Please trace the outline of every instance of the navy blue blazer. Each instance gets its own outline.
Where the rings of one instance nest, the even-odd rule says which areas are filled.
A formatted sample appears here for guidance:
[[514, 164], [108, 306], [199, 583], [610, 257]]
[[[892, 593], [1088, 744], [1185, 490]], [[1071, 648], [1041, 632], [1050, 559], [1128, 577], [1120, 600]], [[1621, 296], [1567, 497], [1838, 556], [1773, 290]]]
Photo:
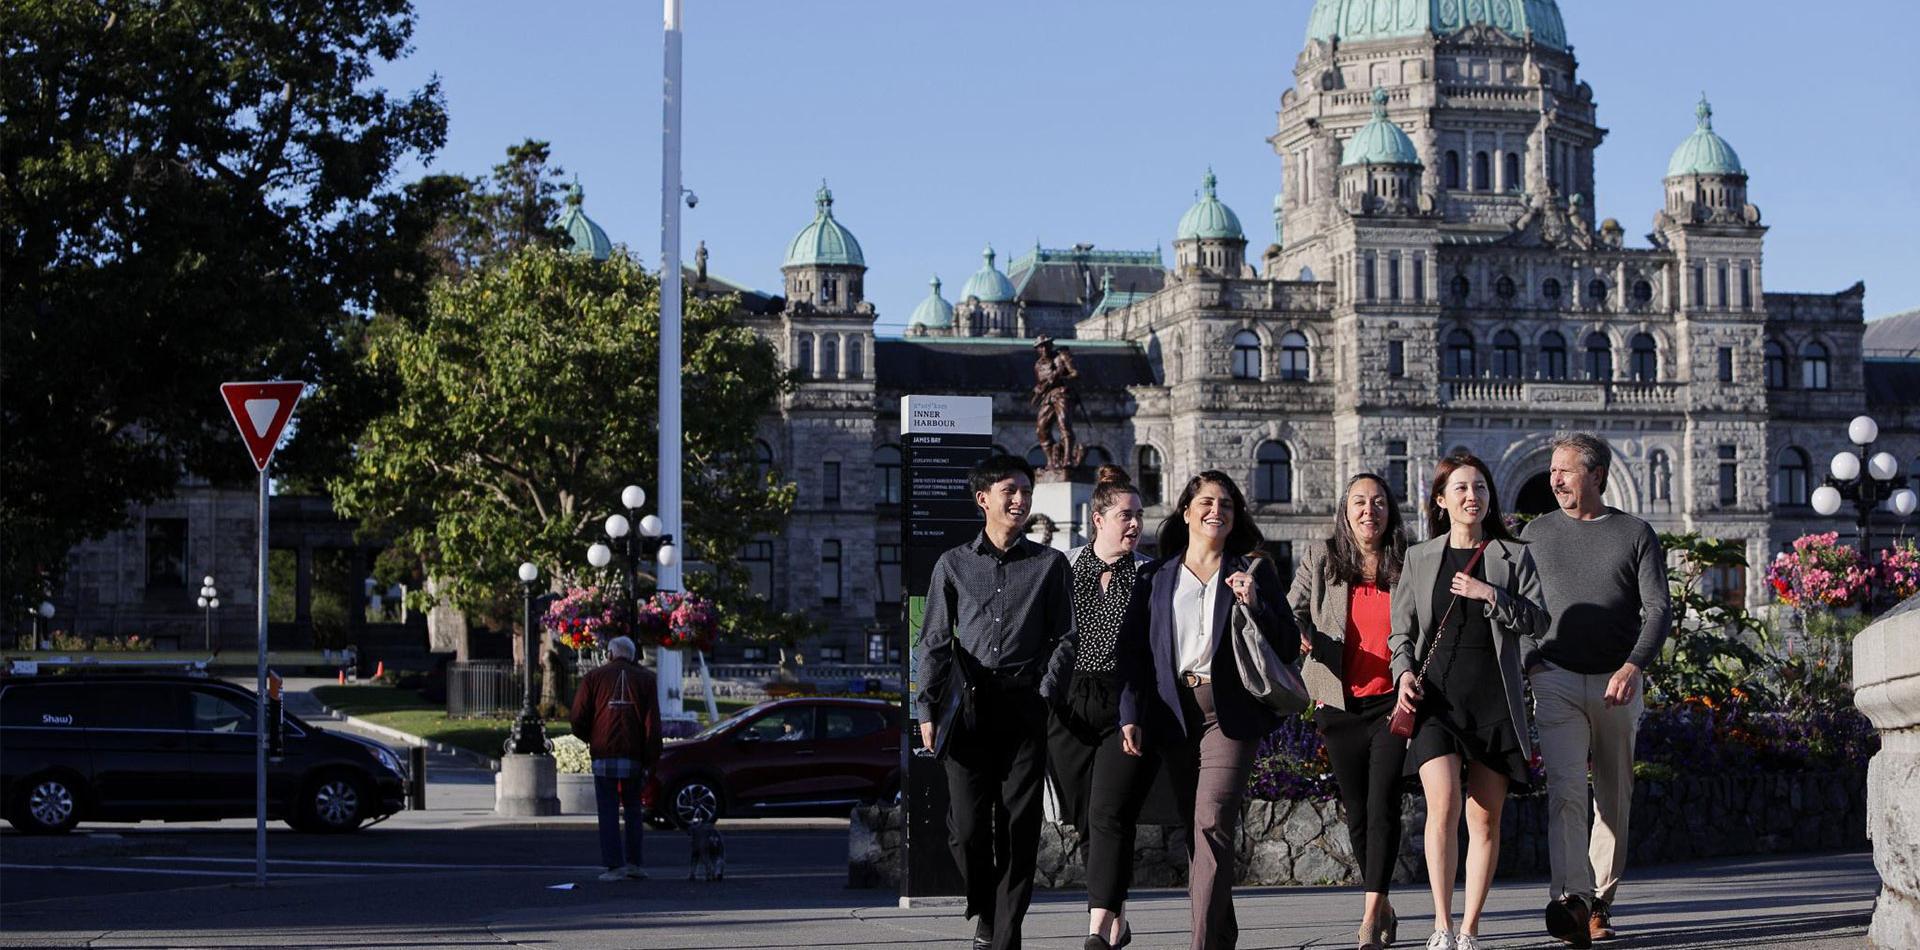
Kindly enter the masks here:
[[[1175, 668], [1176, 656], [1172, 601], [1182, 565], [1179, 554], [1142, 568], [1119, 636], [1119, 655], [1124, 682], [1120, 703], [1119, 723], [1139, 725], [1148, 735], [1166, 743], [1182, 743], [1192, 736], [1198, 725], [1187, 723], [1181, 709], [1179, 671]], [[1234, 598], [1224, 589], [1216, 600], [1213, 622], [1217, 645], [1211, 665], [1213, 696], [1219, 728], [1231, 739], [1256, 742], [1277, 727], [1280, 716], [1245, 691], [1231, 647], [1229, 621]], [[1250, 606], [1259, 630], [1283, 661], [1294, 662], [1299, 652], [1299, 631], [1285, 598], [1285, 589], [1270, 558], [1228, 557], [1221, 568], [1227, 576], [1245, 570], [1251, 575]]]

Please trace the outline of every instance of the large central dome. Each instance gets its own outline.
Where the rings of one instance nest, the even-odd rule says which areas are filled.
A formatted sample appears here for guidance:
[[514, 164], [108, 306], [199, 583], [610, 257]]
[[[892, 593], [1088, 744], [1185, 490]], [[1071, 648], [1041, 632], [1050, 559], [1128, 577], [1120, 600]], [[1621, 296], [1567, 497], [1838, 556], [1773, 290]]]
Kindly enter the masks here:
[[1554, 0], [1317, 0], [1309, 20], [1307, 39], [1350, 43], [1431, 35], [1447, 35], [1474, 24], [1488, 25], [1518, 37], [1531, 33], [1537, 43], [1565, 50], [1567, 43], [1562, 17]]

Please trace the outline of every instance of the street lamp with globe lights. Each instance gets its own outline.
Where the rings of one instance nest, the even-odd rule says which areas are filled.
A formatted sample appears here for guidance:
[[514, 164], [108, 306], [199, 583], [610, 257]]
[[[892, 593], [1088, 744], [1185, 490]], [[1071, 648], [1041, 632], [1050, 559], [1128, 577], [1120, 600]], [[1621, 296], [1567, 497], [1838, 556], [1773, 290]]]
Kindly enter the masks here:
[[39, 630], [36, 640], [42, 648], [50, 647], [51, 620], [55, 614], [55, 606], [49, 601], [42, 601], [35, 612], [36, 624]]
[[205, 647], [210, 653], [212, 649], [211, 619], [212, 611], [220, 607], [219, 593], [215, 585], [215, 578], [210, 574], [203, 577], [203, 584], [198, 594], [197, 604], [205, 613]]
[[[638, 565], [643, 558], [650, 559], [663, 566], [670, 566], [677, 562], [677, 552], [672, 536], [663, 533], [663, 523], [657, 515], [640, 516], [639, 511], [648, 499], [645, 490], [637, 485], [627, 485], [621, 493], [621, 504], [628, 510], [627, 514], [612, 514], [604, 521], [604, 529], [609, 538], [623, 546], [629, 617], [638, 618]], [[613, 552], [609, 545], [597, 541], [588, 548], [588, 561], [594, 568], [603, 569], [611, 563]], [[633, 530], [637, 521], [638, 531]]]
[[523, 707], [514, 723], [506, 751], [511, 754], [538, 755], [547, 752], [545, 729], [536, 705], [535, 681], [536, 661], [536, 645], [540, 640], [535, 612], [535, 586], [540, 577], [540, 570], [531, 561], [520, 564], [517, 575], [523, 586], [524, 616], [524, 661], [523, 674], [524, 688]]
[[1912, 515], [1919, 499], [1911, 488], [1900, 487], [1898, 480], [1898, 460], [1889, 452], [1868, 453], [1879, 434], [1879, 426], [1870, 416], [1861, 415], [1849, 423], [1848, 436], [1858, 449], [1836, 453], [1829, 464], [1830, 474], [1812, 494], [1810, 501], [1815, 511], [1823, 516], [1832, 516], [1840, 510], [1843, 501], [1853, 501], [1856, 515], [1858, 549], [1863, 562], [1871, 556], [1871, 512], [1883, 501], [1901, 519]]

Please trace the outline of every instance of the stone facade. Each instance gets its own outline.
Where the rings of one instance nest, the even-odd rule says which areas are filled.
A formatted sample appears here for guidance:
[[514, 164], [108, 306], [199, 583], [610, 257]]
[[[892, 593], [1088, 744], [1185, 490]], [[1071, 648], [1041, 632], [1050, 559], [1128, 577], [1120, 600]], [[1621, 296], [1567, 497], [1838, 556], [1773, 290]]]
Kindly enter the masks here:
[[1888, 948], [1920, 946], [1920, 792], [1920, 676], [1920, 598], [1912, 598], [1886, 615], [1855, 638], [1853, 661], [1856, 704], [1881, 733], [1881, 750], [1870, 760], [1866, 784], [1868, 833], [1874, 844], [1875, 863], [1883, 884], [1869, 934], [1875, 946]]

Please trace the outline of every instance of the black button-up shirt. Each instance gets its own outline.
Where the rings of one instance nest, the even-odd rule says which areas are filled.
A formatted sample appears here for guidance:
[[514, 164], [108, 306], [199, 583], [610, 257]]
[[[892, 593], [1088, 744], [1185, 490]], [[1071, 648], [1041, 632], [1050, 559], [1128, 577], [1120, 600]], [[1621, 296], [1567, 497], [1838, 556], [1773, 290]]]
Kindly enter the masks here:
[[1072, 610], [1072, 572], [1065, 555], [1021, 536], [1007, 552], [997, 549], [983, 532], [973, 540], [944, 552], [933, 567], [919, 640], [921, 690], [916, 698], [921, 721], [929, 721], [952, 676], [955, 644], [985, 670], [1011, 676], [1034, 675], [1041, 695], [1051, 701], [1063, 695], [1074, 663], [1075, 637]]

